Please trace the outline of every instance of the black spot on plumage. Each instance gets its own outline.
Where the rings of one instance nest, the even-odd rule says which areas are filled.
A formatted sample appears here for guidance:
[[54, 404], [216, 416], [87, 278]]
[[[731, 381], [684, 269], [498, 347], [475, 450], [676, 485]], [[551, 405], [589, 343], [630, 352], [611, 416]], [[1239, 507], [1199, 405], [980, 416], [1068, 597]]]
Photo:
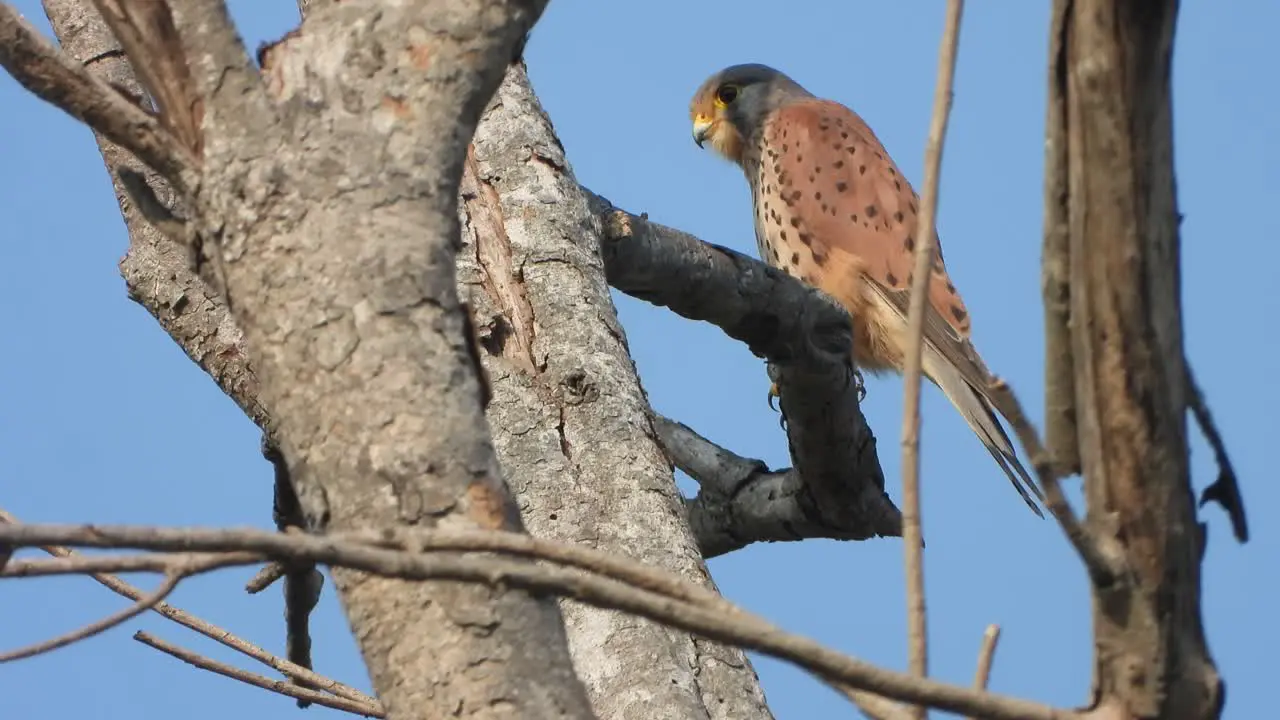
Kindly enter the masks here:
[[878, 212], [878, 208], [874, 205], [868, 205], [864, 210], [868, 218], [875, 218]]
[[957, 306], [951, 306], [951, 312], [954, 318], [959, 322], [963, 322], [967, 316], [966, 311], [961, 308]]

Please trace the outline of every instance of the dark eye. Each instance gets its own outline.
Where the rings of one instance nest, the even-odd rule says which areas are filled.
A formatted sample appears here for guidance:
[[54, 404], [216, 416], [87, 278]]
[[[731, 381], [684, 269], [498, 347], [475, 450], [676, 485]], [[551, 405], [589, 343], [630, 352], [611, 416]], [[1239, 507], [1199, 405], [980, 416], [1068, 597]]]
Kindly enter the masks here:
[[728, 105], [732, 103], [738, 95], [738, 87], [733, 85], [724, 85], [717, 90], [716, 97], [717, 102], [723, 105]]

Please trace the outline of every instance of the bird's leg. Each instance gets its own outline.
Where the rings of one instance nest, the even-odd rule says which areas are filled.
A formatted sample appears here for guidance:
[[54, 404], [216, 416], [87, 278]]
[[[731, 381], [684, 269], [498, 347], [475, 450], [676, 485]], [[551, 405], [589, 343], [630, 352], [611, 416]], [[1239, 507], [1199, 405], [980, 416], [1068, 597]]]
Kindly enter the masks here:
[[768, 393], [767, 400], [769, 406], [771, 410], [778, 411], [780, 408], [774, 406], [774, 398], [780, 398], [780, 390], [776, 382], [770, 384], [771, 385]]

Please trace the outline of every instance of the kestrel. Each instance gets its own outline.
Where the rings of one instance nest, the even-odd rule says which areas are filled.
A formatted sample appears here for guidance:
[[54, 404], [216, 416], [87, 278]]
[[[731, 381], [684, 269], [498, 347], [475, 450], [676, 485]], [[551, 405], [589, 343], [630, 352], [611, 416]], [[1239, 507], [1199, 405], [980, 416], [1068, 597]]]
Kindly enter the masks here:
[[[708, 142], [716, 153], [742, 167], [751, 189], [758, 249], [762, 260], [814, 286], [841, 302], [853, 317], [854, 361], [859, 368], [877, 375], [889, 371], [902, 373], [919, 198], [872, 131], [858, 114], [836, 102], [815, 97], [788, 76], [763, 64], [741, 64], [724, 69], [706, 80], [689, 104], [694, 138], [699, 147]], [[940, 244], [935, 245], [924, 328], [923, 372], [951, 401], [1033, 511], [1043, 516], [1032, 495], [1044, 499], [1016, 455], [986, 390], [993, 377], [970, 341], [970, 316], [945, 268]]]

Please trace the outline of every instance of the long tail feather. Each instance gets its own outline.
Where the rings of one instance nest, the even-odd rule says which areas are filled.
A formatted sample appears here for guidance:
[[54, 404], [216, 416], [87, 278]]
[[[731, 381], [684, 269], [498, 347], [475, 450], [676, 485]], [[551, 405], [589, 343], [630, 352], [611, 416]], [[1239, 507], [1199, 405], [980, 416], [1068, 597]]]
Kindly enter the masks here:
[[1045, 517], [1036, 500], [1044, 501], [1043, 495], [1017, 457], [1013, 445], [997, 417], [990, 402], [962, 376], [960, 372], [937, 351], [926, 343], [922, 366], [925, 373], [942, 391], [964, 418], [969, 426], [982, 442], [1028, 506], [1040, 517]]

